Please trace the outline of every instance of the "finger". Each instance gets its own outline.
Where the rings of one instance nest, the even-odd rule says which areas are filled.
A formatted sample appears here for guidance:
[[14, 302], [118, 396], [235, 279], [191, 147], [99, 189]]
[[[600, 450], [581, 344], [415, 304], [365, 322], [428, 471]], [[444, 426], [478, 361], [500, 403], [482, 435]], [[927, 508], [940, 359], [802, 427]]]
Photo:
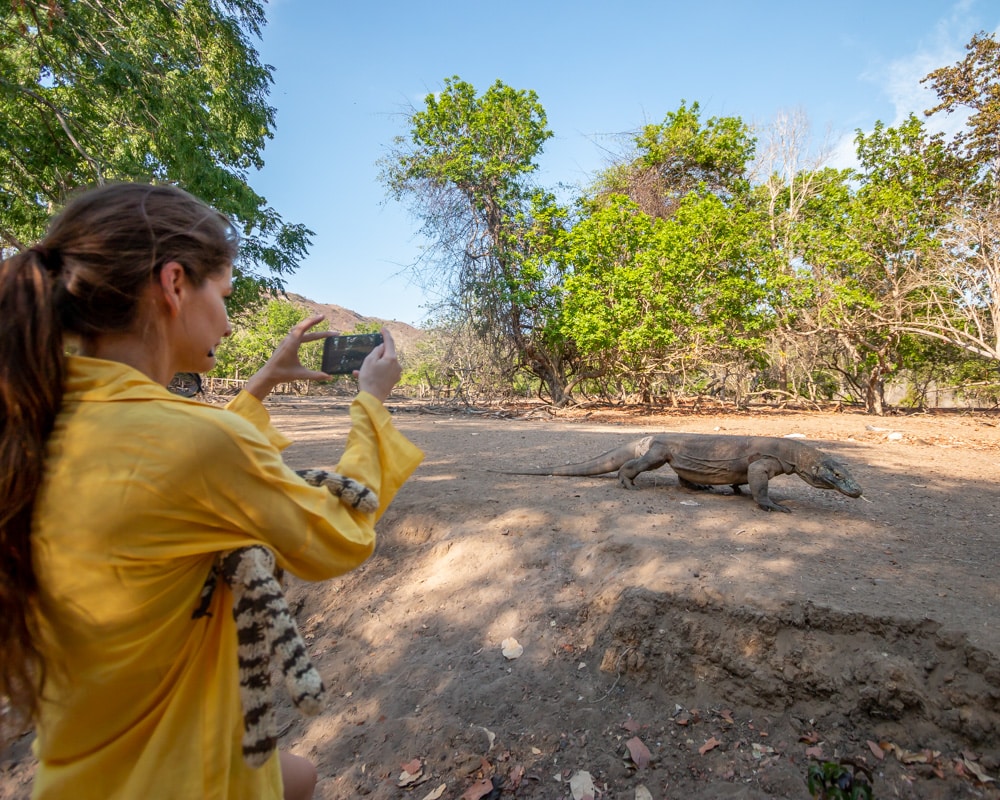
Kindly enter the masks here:
[[307, 371], [295, 380], [329, 381], [335, 376], [320, 371]]
[[382, 354], [384, 357], [393, 358], [396, 356], [395, 344], [391, 334], [387, 328], [383, 327], [381, 333], [382, 331], [384, 349]]
[[310, 331], [303, 334], [300, 340], [304, 343], [321, 340], [335, 336], [335, 332], [331, 331]]
[[321, 314], [317, 314], [310, 317], [305, 318], [295, 325], [292, 330], [301, 337], [305, 335], [308, 330], [316, 325], [324, 319], [325, 315]]

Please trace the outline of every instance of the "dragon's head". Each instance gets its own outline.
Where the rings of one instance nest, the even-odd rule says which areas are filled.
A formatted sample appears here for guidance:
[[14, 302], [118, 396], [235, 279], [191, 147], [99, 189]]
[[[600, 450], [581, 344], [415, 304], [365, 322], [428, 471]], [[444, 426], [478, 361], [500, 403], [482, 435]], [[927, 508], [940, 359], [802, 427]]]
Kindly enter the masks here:
[[813, 486], [819, 488], [836, 490], [852, 498], [856, 498], [862, 496], [862, 489], [843, 464], [830, 457], [823, 457], [807, 468], [798, 473], [808, 483]]

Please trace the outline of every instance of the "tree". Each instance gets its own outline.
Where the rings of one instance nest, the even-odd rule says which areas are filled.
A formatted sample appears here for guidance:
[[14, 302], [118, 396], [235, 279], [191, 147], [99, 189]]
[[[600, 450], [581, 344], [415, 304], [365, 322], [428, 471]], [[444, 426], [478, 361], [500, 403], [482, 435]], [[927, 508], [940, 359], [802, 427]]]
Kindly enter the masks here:
[[[771, 360], [776, 372], [776, 386], [781, 392], [797, 391], [801, 385], [791, 364], [794, 353], [798, 361], [808, 360], [809, 347], [806, 338], [797, 335], [803, 309], [809, 307], [814, 287], [809, 271], [802, 269], [803, 239], [809, 235], [807, 208], [832, 187], [835, 192], [844, 179], [841, 174], [821, 168], [828, 155], [827, 149], [810, 156], [807, 145], [810, 137], [810, 125], [804, 113], [799, 111], [781, 112], [763, 129], [754, 169], [764, 177], [753, 189], [751, 202], [765, 218], [767, 242], [765, 247], [770, 276], [768, 287], [775, 319]], [[811, 373], [810, 365], [798, 363], [799, 372]]]
[[308, 247], [311, 230], [286, 222], [247, 184], [249, 170], [261, 167], [263, 145], [273, 134], [275, 110], [266, 103], [272, 68], [260, 64], [250, 38], [259, 37], [265, 15], [259, 0], [13, 0], [0, 25], [0, 246], [20, 249], [39, 237], [51, 212], [77, 187], [119, 179], [179, 184], [232, 218], [243, 236], [236, 295], [245, 302], [263, 289], [280, 288], [282, 275], [292, 272]]
[[[534, 91], [513, 89], [498, 80], [479, 97], [474, 87], [455, 76], [446, 80], [443, 91], [425, 97], [425, 108], [409, 115], [410, 136], [396, 138], [394, 150], [382, 162], [382, 179], [395, 200], [409, 200], [431, 246], [423, 262], [424, 276], [445, 286], [446, 297], [471, 320], [499, 363], [509, 363], [538, 377], [555, 403], [566, 402], [566, 386], [558, 354], [550, 353], [534, 312], [547, 290], [545, 277], [538, 269], [546, 264], [536, 256], [527, 270], [526, 253], [518, 249], [537, 226], [559, 223], [553, 200], [528, 182], [544, 143], [551, 135], [544, 111]], [[533, 241], [537, 244], [547, 238], [544, 234]]]
[[870, 135], [859, 132], [856, 140], [860, 167], [842, 184], [830, 183], [822, 198], [812, 205], [812, 227], [804, 249], [805, 267], [811, 271], [815, 304], [809, 317], [814, 333], [828, 337], [831, 353], [843, 359], [842, 374], [860, 390], [869, 413], [885, 413], [885, 381], [901, 368], [900, 345], [918, 311], [930, 264], [927, 257], [936, 245], [935, 235], [947, 214], [959, 176], [939, 134], [930, 135], [913, 114], [896, 129], [878, 122]]
[[[309, 315], [307, 310], [288, 301], [273, 298], [264, 304], [241, 311], [233, 318], [233, 333], [222, 341], [216, 349], [216, 365], [210, 374], [214, 376], [239, 379], [248, 377], [258, 371], [270, 357], [291, 328]], [[321, 361], [321, 347], [315, 344], [301, 348], [300, 359], [307, 368], [319, 370]], [[321, 330], [327, 326], [323, 323], [316, 329]]]
[[637, 391], [647, 402], [666, 385], [672, 391], [689, 371], [700, 373], [709, 363], [716, 366], [758, 360], [770, 317], [763, 299], [764, 283], [758, 271], [761, 253], [755, 244], [763, 240], [752, 232], [757, 218], [740, 203], [727, 203], [712, 193], [689, 192], [669, 220], [647, 216], [632, 200], [614, 194], [567, 232], [564, 249], [568, 263], [561, 327], [591, 374], [612, 377], [622, 391]]
[[924, 78], [938, 93], [941, 103], [924, 113], [952, 113], [961, 107], [972, 111], [964, 130], [956, 136], [950, 147], [956, 162], [965, 172], [963, 181], [938, 232], [939, 244], [929, 255], [933, 269], [927, 273], [922, 289], [923, 307], [907, 330], [949, 344], [975, 356], [1000, 363], [1000, 194], [997, 190], [1000, 168], [1000, 44], [990, 35], [979, 33], [967, 45], [968, 56], [954, 66], [938, 69]]
[[939, 340], [975, 356], [1000, 362], [1000, 201], [984, 201], [976, 194], [965, 196], [965, 202], [956, 205], [951, 215], [938, 233], [938, 245], [927, 254], [931, 268], [923, 277], [920, 309], [905, 328], [907, 332]]
[[984, 184], [995, 186], [1000, 174], [1000, 44], [993, 35], [981, 32], [973, 36], [966, 48], [968, 55], [959, 63], [933, 71], [920, 82], [928, 82], [940, 98], [939, 104], [924, 113], [929, 116], [942, 111], [950, 114], [962, 108], [971, 112], [965, 130], [955, 138], [955, 148], [968, 161], [983, 169]]

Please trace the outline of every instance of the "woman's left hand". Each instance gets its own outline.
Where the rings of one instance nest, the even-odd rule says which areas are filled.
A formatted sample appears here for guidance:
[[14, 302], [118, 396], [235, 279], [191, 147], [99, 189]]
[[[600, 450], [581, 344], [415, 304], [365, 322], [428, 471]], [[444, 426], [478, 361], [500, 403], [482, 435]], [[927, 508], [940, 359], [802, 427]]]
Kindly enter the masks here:
[[325, 319], [321, 313], [303, 320], [295, 325], [284, 338], [261, 369], [246, 382], [245, 390], [262, 401], [278, 384], [299, 380], [328, 381], [330, 376], [320, 371], [311, 370], [303, 366], [299, 357], [299, 349], [302, 344], [320, 340], [335, 335], [333, 331], [313, 331], [309, 330]]

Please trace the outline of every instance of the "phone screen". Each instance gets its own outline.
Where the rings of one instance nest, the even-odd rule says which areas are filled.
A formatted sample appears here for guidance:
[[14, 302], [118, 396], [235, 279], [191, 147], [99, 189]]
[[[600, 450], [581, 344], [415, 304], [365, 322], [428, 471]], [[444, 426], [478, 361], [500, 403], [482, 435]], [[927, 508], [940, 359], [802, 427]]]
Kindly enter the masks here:
[[355, 370], [359, 369], [365, 357], [377, 346], [382, 343], [384, 337], [379, 333], [373, 334], [359, 334], [330, 337], [324, 340], [322, 363], [321, 370], [328, 374], [350, 374]]

